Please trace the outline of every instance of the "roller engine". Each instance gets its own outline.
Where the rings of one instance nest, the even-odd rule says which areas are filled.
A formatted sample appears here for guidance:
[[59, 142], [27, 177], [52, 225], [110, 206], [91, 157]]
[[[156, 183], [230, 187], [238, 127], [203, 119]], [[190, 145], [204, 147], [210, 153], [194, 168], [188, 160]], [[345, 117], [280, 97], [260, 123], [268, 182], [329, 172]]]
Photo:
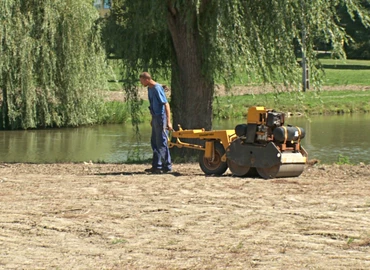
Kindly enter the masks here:
[[256, 176], [257, 174], [266, 179], [270, 178], [299, 176], [303, 172], [307, 157], [307, 153], [300, 143], [301, 139], [305, 138], [305, 132], [303, 128], [288, 125], [284, 126], [285, 118], [284, 113], [278, 112], [261, 107], [255, 106], [248, 109], [247, 124], [240, 124], [235, 127], [235, 131], [237, 138], [230, 142], [229, 146], [226, 150], [227, 163], [230, 170], [235, 176]]

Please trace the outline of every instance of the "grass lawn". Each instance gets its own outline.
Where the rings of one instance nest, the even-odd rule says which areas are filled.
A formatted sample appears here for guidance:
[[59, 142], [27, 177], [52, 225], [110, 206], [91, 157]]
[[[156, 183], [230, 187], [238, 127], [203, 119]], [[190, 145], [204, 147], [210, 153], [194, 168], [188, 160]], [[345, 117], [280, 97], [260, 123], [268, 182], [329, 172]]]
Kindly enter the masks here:
[[321, 61], [322, 63], [325, 74], [324, 81], [324, 85], [370, 85], [370, 61], [360, 60], [337, 60], [325, 59]]
[[305, 93], [296, 92], [271, 93], [256, 95], [252, 95], [228, 96], [217, 98], [214, 103], [214, 117], [219, 119], [242, 118], [246, 115], [248, 107], [257, 105], [275, 109], [279, 111], [290, 112], [296, 113], [297, 112], [304, 113], [308, 115], [323, 114], [337, 114], [359, 112], [370, 112], [370, 91], [364, 91], [360, 90], [356, 91], [350, 90], [340, 90], [336, 91], [323, 91], [319, 93], [311, 91]]
[[[320, 59], [324, 72], [323, 86], [348, 85], [370, 85], [370, 60], [346, 60], [324, 59]], [[118, 60], [112, 60], [111, 65], [113, 70], [116, 75], [115, 78], [109, 78], [109, 80], [118, 80], [121, 78], [120, 71], [120, 65]], [[249, 79], [241, 74], [235, 81], [235, 85], [245, 85], [248, 80]], [[120, 90], [122, 86], [121, 83], [112, 81], [110, 84], [110, 90]], [[163, 84], [169, 85], [169, 82], [159, 78], [160, 79], [156, 79]], [[255, 85], [260, 83], [257, 81], [249, 82]]]

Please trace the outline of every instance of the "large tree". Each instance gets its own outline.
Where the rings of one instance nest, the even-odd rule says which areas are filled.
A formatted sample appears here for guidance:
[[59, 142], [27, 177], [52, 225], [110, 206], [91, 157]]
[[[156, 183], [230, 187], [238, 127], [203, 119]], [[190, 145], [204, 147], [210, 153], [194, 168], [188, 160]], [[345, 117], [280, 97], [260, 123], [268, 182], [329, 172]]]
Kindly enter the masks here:
[[195, 128], [204, 127], [208, 129], [212, 127], [212, 104], [216, 80], [223, 79], [227, 87], [238, 71], [259, 76], [267, 83], [276, 82], [279, 77], [285, 84], [299, 88], [301, 70], [295, 55], [295, 44], [299, 44], [308, 60], [314, 59], [313, 42], [318, 36], [333, 46], [333, 50], [340, 55], [344, 55], [343, 43], [347, 38], [345, 31], [338, 23], [337, 10], [338, 5], [343, 5], [350, 14], [356, 14], [367, 24], [368, 20], [361, 8], [360, 1], [330, 0], [230, 0], [226, 1], [216, 0], [116, 0], [112, 13], [107, 23], [108, 27], [106, 39], [108, 48], [115, 56], [124, 60], [124, 65], [127, 69], [124, 78], [126, 90], [131, 97], [137, 98], [135, 85], [139, 71], [148, 70], [155, 76], [170, 74], [172, 91], [171, 100], [174, 124], [180, 123], [186, 128]]
[[105, 83], [105, 52], [101, 44], [100, 32], [96, 22], [98, 14], [92, 5], [90, 0], [0, 0], [0, 102], [1, 106], [0, 127], [8, 129], [65, 126], [75, 126], [97, 122], [97, 112], [100, 98], [98, 92]]

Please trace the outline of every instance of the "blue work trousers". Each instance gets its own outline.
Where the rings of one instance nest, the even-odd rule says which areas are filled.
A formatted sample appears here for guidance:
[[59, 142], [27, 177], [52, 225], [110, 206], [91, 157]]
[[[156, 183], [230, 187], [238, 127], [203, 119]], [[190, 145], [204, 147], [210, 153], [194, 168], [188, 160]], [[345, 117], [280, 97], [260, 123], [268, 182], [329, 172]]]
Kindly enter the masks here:
[[167, 128], [167, 118], [163, 113], [162, 115], [152, 115], [152, 126], [151, 145], [153, 152], [152, 168], [167, 170], [169, 171], [172, 170], [172, 166], [170, 153], [167, 142], [168, 140], [166, 126]]

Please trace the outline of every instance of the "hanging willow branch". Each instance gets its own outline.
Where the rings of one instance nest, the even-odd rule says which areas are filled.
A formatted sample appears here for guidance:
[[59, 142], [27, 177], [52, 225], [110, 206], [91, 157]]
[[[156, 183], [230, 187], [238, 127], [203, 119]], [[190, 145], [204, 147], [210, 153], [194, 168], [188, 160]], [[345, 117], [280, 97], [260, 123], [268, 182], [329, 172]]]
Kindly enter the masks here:
[[[358, 16], [365, 25], [369, 25], [369, 15], [362, 2], [367, 0], [265, 0], [261, 1], [245, 0], [214, 1], [208, 0], [164, 0], [160, 1], [136, 0], [116, 0], [110, 17], [106, 23], [106, 33], [107, 47], [114, 57], [122, 59], [123, 66], [129, 70], [123, 80], [127, 81], [125, 88], [133, 105], [137, 104], [137, 82], [134, 75], [138, 76], [140, 71], [148, 71], [156, 77], [161, 72], [170, 74], [171, 82], [171, 105], [174, 124], [181, 123], [188, 128], [211, 127], [214, 82], [223, 81], [228, 89], [242, 73], [247, 79], [246, 84], [255, 80], [278, 86], [283, 82], [283, 90], [289, 89], [299, 91], [302, 87], [302, 68], [299, 62], [300, 54], [298, 50], [303, 51], [310, 68], [314, 89], [319, 89], [319, 80], [320, 73], [316, 61], [315, 45], [318, 41], [331, 45], [333, 55], [345, 57], [343, 46], [349, 38], [344, 27], [340, 24], [337, 9], [342, 6], [350, 14]], [[138, 113], [134, 105], [132, 113]]]
[[105, 54], [102, 49], [100, 35], [100, 30], [95, 23], [98, 16], [97, 12], [87, 0], [30, 0], [26, 1], [16, 0], [2, 0], [0, 4], [0, 87], [2, 93], [0, 127], [8, 129], [71, 126], [77, 126], [96, 122], [100, 98], [98, 89], [105, 85]]

